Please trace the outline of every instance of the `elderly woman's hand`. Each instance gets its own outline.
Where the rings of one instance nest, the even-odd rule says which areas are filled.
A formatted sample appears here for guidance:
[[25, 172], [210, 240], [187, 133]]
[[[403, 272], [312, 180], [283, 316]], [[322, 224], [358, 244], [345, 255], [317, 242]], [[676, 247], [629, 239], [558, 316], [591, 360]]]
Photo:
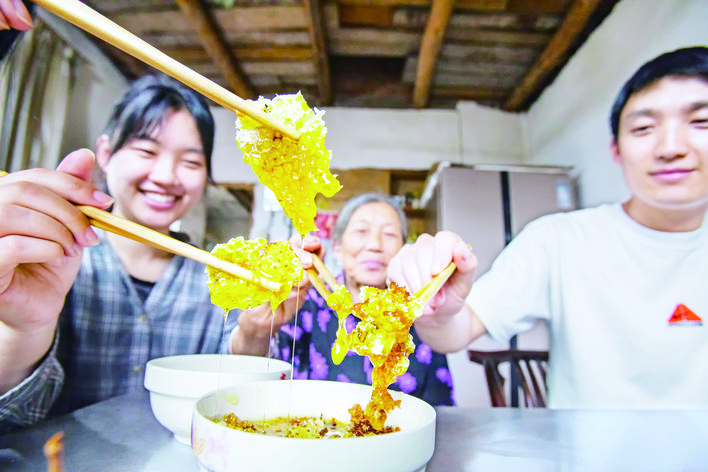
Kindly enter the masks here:
[[304, 241], [297, 234], [290, 239], [290, 243], [295, 253], [300, 257], [304, 270], [313, 268], [313, 264], [311, 255], [313, 254], [317, 255], [320, 259], [324, 259], [325, 248], [323, 247], [319, 238], [308, 234], [305, 236]]
[[0, 0], [0, 30], [8, 29], [12, 28], [20, 30], [26, 30], [32, 27], [33, 25], [29, 12], [20, 0]]
[[436, 295], [429, 301], [424, 310], [424, 315], [435, 315], [439, 317], [451, 316], [461, 311], [472, 284], [474, 271], [477, 265], [477, 259], [466, 244], [457, 234], [446, 231], [442, 231], [433, 236], [426, 234], [421, 235], [415, 243], [405, 245], [394, 257], [388, 267], [387, 275], [389, 280], [407, 288], [410, 293], [416, 293], [451, 262], [455, 262], [457, 269]]

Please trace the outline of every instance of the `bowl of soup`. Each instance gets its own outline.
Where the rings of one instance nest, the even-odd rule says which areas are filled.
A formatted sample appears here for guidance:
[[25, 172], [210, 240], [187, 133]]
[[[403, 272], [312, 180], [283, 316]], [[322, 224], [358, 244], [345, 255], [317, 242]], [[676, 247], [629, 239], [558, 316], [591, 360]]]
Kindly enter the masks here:
[[[208, 394], [195, 403], [192, 418], [192, 449], [203, 471], [221, 472], [242, 470], [250, 472], [280, 470], [356, 472], [416, 472], [424, 470], [434, 451], [436, 414], [434, 408], [420, 399], [398, 392], [389, 392], [401, 403], [389, 413], [385, 426], [397, 431], [368, 436], [342, 437], [350, 420], [350, 409], [357, 403], [364, 409], [371, 398], [372, 386], [330, 381], [293, 380], [285, 382], [264, 381], [232, 386]], [[297, 433], [294, 437], [283, 437], [283, 424], [302, 426], [313, 435]], [[235, 424], [259, 429], [257, 433], [231, 427]], [[276, 429], [265, 434], [260, 431], [262, 427]], [[231, 426], [225, 423], [225, 418], [230, 418]]]
[[254, 356], [210, 354], [195, 354], [171, 356], [153, 359], [147, 363], [144, 380], [144, 386], [149, 392], [151, 409], [155, 417], [160, 424], [173, 433], [175, 439], [189, 446], [192, 415], [195, 402], [208, 393], [226, 387], [256, 381], [290, 379], [291, 365], [284, 361]]

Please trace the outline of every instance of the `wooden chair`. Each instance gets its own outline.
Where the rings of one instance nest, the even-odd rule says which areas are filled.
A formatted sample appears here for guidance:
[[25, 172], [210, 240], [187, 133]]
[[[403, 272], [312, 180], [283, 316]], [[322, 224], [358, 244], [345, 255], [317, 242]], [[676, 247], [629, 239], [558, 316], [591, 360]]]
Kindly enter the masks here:
[[509, 363], [510, 373], [515, 371], [518, 382], [519, 398], [523, 400], [522, 406], [529, 407], [545, 407], [547, 398], [546, 379], [546, 373], [549, 356], [548, 351], [507, 350], [502, 351], [485, 351], [467, 350], [470, 361], [483, 365], [488, 385], [492, 407], [505, 407], [511, 405], [506, 397], [504, 388], [506, 380], [499, 371], [500, 364]]

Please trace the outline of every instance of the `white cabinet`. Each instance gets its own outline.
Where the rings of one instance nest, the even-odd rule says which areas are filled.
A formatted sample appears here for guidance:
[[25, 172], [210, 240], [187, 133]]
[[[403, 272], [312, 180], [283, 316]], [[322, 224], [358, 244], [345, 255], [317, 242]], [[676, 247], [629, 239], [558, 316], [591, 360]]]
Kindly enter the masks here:
[[[467, 243], [471, 244], [479, 262], [476, 278], [487, 271], [496, 257], [511, 238], [515, 235], [530, 221], [545, 214], [571, 210], [576, 207], [576, 202], [573, 179], [568, 168], [546, 167], [516, 167], [494, 168], [449, 166], [440, 168], [430, 183], [435, 186], [426, 192], [431, 196], [426, 203], [429, 231], [450, 230], [462, 236]], [[461, 406], [486, 406], [490, 405], [483, 369], [467, 360], [466, 350], [448, 356], [455, 386], [457, 404]], [[546, 326], [542, 324], [517, 337], [517, 347], [521, 349], [546, 350], [548, 346], [548, 336]], [[509, 349], [509, 344], [500, 344], [486, 336], [469, 345], [470, 349], [487, 350]]]

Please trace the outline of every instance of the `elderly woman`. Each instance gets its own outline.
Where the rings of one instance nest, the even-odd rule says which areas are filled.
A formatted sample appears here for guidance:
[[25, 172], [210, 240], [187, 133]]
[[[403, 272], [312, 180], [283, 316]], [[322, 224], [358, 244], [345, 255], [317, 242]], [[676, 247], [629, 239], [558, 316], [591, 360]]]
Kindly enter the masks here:
[[[407, 238], [407, 223], [404, 213], [388, 196], [377, 194], [363, 194], [348, 201], [340, 212], [334, 231], [334, 254], [344, 268], [337, 278], [339, 283], [344, 284], [355, 302], [359, 300], [361, 286], [386, 287], [386, 272], [389, 262], [404, 244]], [[370, 360], [351, 351], [339, 365], [332, 363], [331, 348], [336, 335], [338, 317], [327, 305], [325, 301], [313, 288], [304, 295], [304, 303], [296, 316], [282, 326], [276, 337], [277, 346], [273, 355], [286, 360], [294, 359], [293, 377], [370, 384], [372, 368]], [[410, 368], [389, 387], [418, 397], [433, 405], [453, 405], [452, 380], [445, 355], [435, 352], [420, 340], [412, 327], [411, 334], [416, 347], [415, 351], [410, 357]], [[357, 320], [352, 314], [346, 321], [347, 331], [351, 330]]]

